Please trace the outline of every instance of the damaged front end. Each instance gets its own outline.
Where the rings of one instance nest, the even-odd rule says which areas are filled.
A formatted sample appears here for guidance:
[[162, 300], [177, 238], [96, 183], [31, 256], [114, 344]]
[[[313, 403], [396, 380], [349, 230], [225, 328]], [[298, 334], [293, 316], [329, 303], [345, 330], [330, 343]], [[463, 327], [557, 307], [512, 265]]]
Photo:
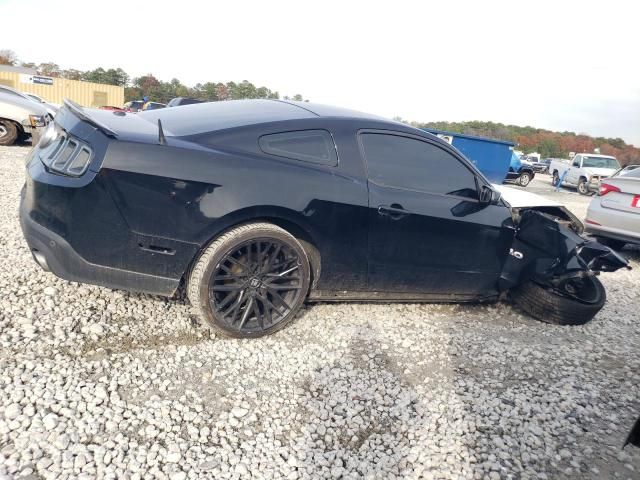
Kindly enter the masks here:
[[556, 292], [564, 296], [577, 298], [575, 290], [576, 281], [599, 274], [599, 272], [613, 272], [623, 267], [630, 268], [626, 259], [611, 249], [593, 240], [586, 239], [579, 235], [582, 231], [582, 224], [567, 211], [561, 207], [543, 208], [512, 209], [515, 228], [514, 240], [500, 278], [499, 287], [502, 292], [531, 280], [539, 285], [552, 288]]

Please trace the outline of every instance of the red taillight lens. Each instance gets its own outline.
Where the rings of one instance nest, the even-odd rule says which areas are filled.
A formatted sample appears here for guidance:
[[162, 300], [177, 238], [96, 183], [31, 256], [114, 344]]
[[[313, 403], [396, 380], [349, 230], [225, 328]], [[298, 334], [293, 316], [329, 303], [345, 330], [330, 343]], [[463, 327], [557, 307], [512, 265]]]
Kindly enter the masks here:
[[621, 192], [621, 190], [617, 187], [609, 184], [603, 183], [600, 186], [599, 191], [599, 195], [602, 196], [606, 195], [607, 193], [614, 192]]

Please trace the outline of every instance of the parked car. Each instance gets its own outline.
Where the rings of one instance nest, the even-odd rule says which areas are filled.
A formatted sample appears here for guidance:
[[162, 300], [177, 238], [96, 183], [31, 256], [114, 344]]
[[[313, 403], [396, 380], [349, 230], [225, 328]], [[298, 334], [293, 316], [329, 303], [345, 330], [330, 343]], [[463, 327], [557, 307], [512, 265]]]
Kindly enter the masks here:
[[309, 103], [264, 100], [248, 100], [209, 103], [130, 114], [84, 109], [68, 100], [49, 132], [28, 157], [26, 185], [22, 193], [20, 216], [23, 233], [37, 263], [64, 279], [170, 296], [184, 282], [190, 302], [205, 321], [222, 333], [238, 337], [256, 337], [279, 330], [294, 318], [304, 301], [494, 301], [509, 292], [518, 306], [538, 319], [559, 324], [583, 323], [591, 319], [605, 302], [605, 289], [596, 277], [597, 271], [614, 271], [628, 262], [609, 248], [579, 236], [583, 225], [563, 206], [530, 193], [491, 184], [459, 151], [435, 136], [410, 126], [353, 111]]
[[512, 153], [512, 158], [507, 175], [504, 181], [507, 183], [515, 183], [523, 187], [527, 186], [535, 176], [535, 173], [533, 167], [529, 162], [520, 160], [516, 153]]
[[633, 169], [625, 175], [612, 176], [601, 183], [599, 189], [599, 194], [592, 199], [588, 208], [585, 223], [586, 231], [597, 238], [602, 243], [616, 249], [622, 249], [627, 243], [640, 244], [640, 169]]
[[143, 106], [142, 110], [144, 111], [149, 110], [154, 110], [161, 109], [166, 107], [166, 104], [161, 103], [157, 102], [148, 102]]
[[24, 94], [33, 100], [44, 105], [45, 107], [52, 116], [56, 116], [55, 115], [59, 109], [59, 105], [48, 102], [39, 96], [31, 93], [23, 92]]
[[551, 159], [547, 158], [548, 159], [544, 159], [537, 161], [533, 161], [529, 162], [531, 165], [535, 173], [548, 173], [548, 169], [551, 162]]
[[635, 164], [631, 164], [621, 168], [612, 174], [611, 177], [622, 176], [624, 176], [633, 171], [639, 168], [640, 168], [640, 165]]
[[157, 102], [146, 102], [146, 104], [144, 100], [137, 101], [132, 101], [124, 103], [124, 111], [133, 113], [148, 110], [153, 110], [167, 107], [165, 104]]
[[50, 115], [44, 106], [32, 100], [0, 88], [0, 145], [6, 146], [14, 144], [18, 140], [32, 138], [32, 144], [37, 143], [42, 132], [51, 119]]
[[107, 106], [103, 106], [97, 107], [102, 110], [115, 111], [126, 111], [124, 108], [115, 106], [111, 106], [105, 105]]
[[40, 105], [45, 108], [47, 112], [51, 117], [55, 116], [59, 108], [55, 106], [46, 102], [36, 95], [26, 93], [12, 88], [4, 85], [0, 85], [0, 91], [6, 94], [15, 96], [20, 97], [27, 100], [32, 101]]
[[195, 98], [183, 97], [176, 97], [171, 100], [167, 103], [167, 107], [172, 107], [186, 105], [202, 103], [206, 102], [206, 100], [199, 99]]
[[125, 103], [123, 107], [126, 112], [131, 112], [133, 113], [141, 111], [143, 106], [145, 102], [143, 100], [139, 100], [137, 101], [130, 101]]
[[563, 185], [575, 186], [580, 194], [586, 195], [593, 191], [597, 191], [600, 181], [612, 175], [612, 174], [621, 167], [615, 157], [597, 154], [577, 154], [569, 164], [558, 160], [553, 160], [550, 165], [549, 170], [552, 174], [552, 184], [557, 185], [561, 179]]

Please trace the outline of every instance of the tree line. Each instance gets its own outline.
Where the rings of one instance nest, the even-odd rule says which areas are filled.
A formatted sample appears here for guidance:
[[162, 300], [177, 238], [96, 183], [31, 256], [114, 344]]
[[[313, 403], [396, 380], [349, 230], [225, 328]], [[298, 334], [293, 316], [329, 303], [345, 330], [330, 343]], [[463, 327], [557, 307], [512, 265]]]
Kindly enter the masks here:
[[[175, 78], [167, 82], [159, 80], [152, 74], [132, 78], [121, 68], [98, 69], [83, 71], [72, 69], [63, 69], [55, 63], [47, 62], [38, 64], [21, 62], [12, 50], [0, 50], [0, 64], [4, 64], [34, 68], [40, 75], [114, 85], [124, 87], [125, 101], [138, 100], [146, 96], [152, 101], [164, 103], [175, 97], [192, 97], [210, 101], [265, 98], [270, 99], [280, 99], [280, 93], [263, 86], [259, 87], [246, 80], [239, 82], [214, 82], [198, 83], [192, 87], [188, 87]], [[396, 119], [420, 128], [431, 128], [471, 135], [481, 136], [513, 142], [525, 153], [538, 152], [545, 158], [567, 158], [570, 152], [593, 152], [597, 147], [602, 154], [615, 155], [623, 165], [640, 162], [640, 149], [626, 143], [620, 138], [593, 137], [585, 134], [577, 134], [573, 132], [555, 132], [528, 126], [524, 127], [484, 121], [450, 122], [443, 121], [423, 123], [415, 122], [407, 122], [398, 117]], [[307, 101], [299, 93], [291, 97], [287, 96], [281, 97], [286, 100]]]
[[[188, 87], [175, 78], [167, 82], [160, 80], [151, 74], [132, 78], [121, 68], [113, 68], [105, 69], [101, 67], [93, 70], [83, 71], [75, 69], [63, 69], [58, 64], [51, 62], [46, 62], [38, 64], [27, 62], [21, 62], [12, 50], [0, 50], [0, 64], [19, 66], [36, 70], [39, 75], [120, 86], [124, 86], [125, 101], [138, 100], [146, 96], [150, 101], [166, 103], [171, 99], [177, 97], [191, 97], [211, 101], [266, 98], [271, 99], [280, 99], [280, 93], [263, 86], [259, 87], [246, 80], [239, 82], [214, 82], [198, 83], [192, 87]], [[282, 96], [286, 100], [307, 101], [299, 93], [292, 96]]]
[[470, 135], [480, 136], [513, 142], [517, 145], [517, 149], [521, 150], [525, 153], [537, 152], [541, 154], [542, 158], [568, 158], [569, 152], [582, 153], [591, 153], [598, 148], [602, 154], [615, 156], [623, 165], [634, 163], [640, 163], [640, 149], [628, 144], [620, 138], [593, 137], [583, 133], [577, 134], [569, 131], [557, 132], [526, 126], [507, 125], [500, 123], [481, 121], [453, 122], [440, 121], [427, 123], [411, 122], [413, 126], [420, 128], [429, 128]]

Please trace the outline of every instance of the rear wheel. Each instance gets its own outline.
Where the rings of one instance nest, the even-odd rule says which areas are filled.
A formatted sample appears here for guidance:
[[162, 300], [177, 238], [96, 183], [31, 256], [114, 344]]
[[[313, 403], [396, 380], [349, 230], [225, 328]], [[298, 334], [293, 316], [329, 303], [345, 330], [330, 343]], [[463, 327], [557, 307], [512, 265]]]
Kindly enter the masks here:
[[4, 146], [8, 146], [14, 143], [18, 137], [18, 128], [12, 121], [0, 119], [0, 145]]
[[580, 179], [577, 186], [577, 191], [582, 195], [588, 195], [589, 193], [588, 183], [587, 183], [586, 179], [582, 178], [580, 178]]
[[529, 184], [531, 180], [531, 176], [529, 173], [525, 172], [521, 174], [518, 180], [519, 185], [525, 187]]
[[188, 297], [200, 316], [206, 320], [213, 328], [226, 335], [241, 338], [257, 337], [272, 333], [282, 328], [294, 318], [305, 300], [309, 288], [310, 276], [309, 261], [305, 251], [296, 238], [278, 226], [267, 223], [253, 223], [234, 228], [217, 239], [206, 249], [193, 268], [188, 285]]
[[606, 298], [605, 288], [597, 278], [591, 276], [583, 278], [569, 280], [555, 288], [542, 286], [532, 281], [527, 282], [511, 291], [511, 296], [517, 306], [533, 317], [544, 322], [561, 325], [581, 325], [591, 320], [604, 305]]

